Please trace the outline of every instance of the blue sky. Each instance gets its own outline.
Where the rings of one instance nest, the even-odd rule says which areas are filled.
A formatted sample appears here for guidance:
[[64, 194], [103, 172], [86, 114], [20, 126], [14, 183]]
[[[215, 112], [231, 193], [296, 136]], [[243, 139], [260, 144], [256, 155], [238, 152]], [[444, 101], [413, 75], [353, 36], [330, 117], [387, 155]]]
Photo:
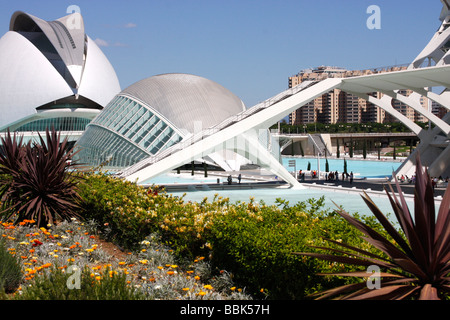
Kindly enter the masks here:
[[[16, 0], [0, 2], [0, 34], [8, 32], [10, 17], [14, 11], [20, 10], [46, 20], [53, 20], [66, 15], [68, 5], [79, 5], [84, 20], [86, 33], [98, 43], [116, 70], [122, 89], [139, 80], [158, 74], [175, 72], [195, 74], [216, 81], [240, 97], [248, 107], [268, 98], [287, 88], [288, 78], [302, 69], [324, 65], [329, 65], [355, 69], [378, 67], [411, 62], [427, 43], [440, 25], [439, 16], [442, 6], [439, 0], [235, 0], [85, 0], [51, 0], [35, 1]], [[381, 30], [369, 30], [365, 24], [370, 15], [365, 12], [370, 5], [378, 5], [381, 10]]]

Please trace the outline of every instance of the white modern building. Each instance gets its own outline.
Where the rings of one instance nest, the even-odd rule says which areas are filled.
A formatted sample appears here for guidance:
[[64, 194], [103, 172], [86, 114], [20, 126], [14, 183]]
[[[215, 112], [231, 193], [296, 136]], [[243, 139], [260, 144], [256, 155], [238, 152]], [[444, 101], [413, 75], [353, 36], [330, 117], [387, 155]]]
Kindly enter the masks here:
[[[154, 156], [166, 149], [180, 142], [188, 139], [207, 128], [211, 127], [236, 114], [245, 110], [245, 105], [240, 99], [227, 89], [215, 82], [198, 76], [186, 74], [163, 74], [144, 79], [131, 85], [119, 93], [89, 125], [77, 144], [80, 151], [78, 155], [81, 162], [94, 166], [102, 165], [110, 169], [123, 169], [149, 157]], [[202, 159], [193, 160], [219, 166], [226, 170], [238, 170], [241, 163], [246, 162], [239, 155], [230, 152], [226, 153], [220, 150]]]
[[46, 21], [19, 10], [12, 15], [8, 32], [0, 38], [0, 134], [7, 130], [20, 132], [27, 138], [32, 137], [37, 133], [53, 126], [62, 132], [62, 136], [66, 136], [75, 141], [82, 133], [87, 125], [120, 90], [119, 81], [111, 64], [93, 40], [85, 34], [83, 19], [79, 13], [74, 13], [53, 21]]

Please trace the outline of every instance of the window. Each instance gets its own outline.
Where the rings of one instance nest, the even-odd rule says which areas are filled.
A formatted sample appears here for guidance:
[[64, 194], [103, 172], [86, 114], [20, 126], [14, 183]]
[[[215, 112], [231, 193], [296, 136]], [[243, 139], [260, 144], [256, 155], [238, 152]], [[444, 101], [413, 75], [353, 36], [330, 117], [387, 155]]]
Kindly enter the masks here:
[[70, 117], [61, 117], [59, 118], [52, 118], [40, 119], [32, 121], [21, 126], [14, 131], [23, 132], [30, 132], [45, 131], [47, 128], [50, 129], [54, 127], [56, 131], [85, 131], [86, 127], [91, 121], [91, 119], [84, 118]]

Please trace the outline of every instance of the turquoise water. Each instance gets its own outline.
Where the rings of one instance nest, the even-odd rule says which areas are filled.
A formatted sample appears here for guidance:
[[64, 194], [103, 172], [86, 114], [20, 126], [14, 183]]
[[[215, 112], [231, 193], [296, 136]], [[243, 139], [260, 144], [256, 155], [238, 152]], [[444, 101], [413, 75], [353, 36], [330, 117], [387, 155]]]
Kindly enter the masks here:
[[[346, 159], [347, 165], [347, 171], [349, 174], [352, 170], [356, 177], [377, 178], [383, 178], [387, 176], [390, 177], [395, 170], [401, 165], [401, 162], [377, 160], [354, 160]], [[294, 167], [289, 167], [289, 160], [296, 160], [296, 170], [306, 170], [309, 162], [311, 165], [311, 170], [318, 170], [318, 162], [317, 158], [307, 158], [283, 157], [282, 162], [285, 168], [286, 168], [290, 171], [294, 171]], [[330, 171], [337, 171], [341, 173], [344, 171], [344, 159], [328, 159], [329, 167]], [[326, 160], [322, 157], [320, 160], [320, 171], [324, 172], [325, 170]]]
[[[324, 209], [336, 209], [335, 203], [351, 213], [357, 212], [361, 214], [372, 214], [358, 193], [352, 193], [336, 192], [309, 188], [297, 190], [282, 188], [270, 188], [266, 189], [246, 189], [224, 190], [218, 191], [212, 190], [172, 192], [172, 194], [180, 196], [184, 195], [185, 201], [202, 201], [206, 196], [211, 202], [216, 194], [222, 197], [229, 197], [231, 202], [241, 201], [242, 202], [248, 202], [252, 196], [258, 202], [262, 199], [267, 205], [275, 204], [277, 198], [281, 198], [288, 201], [292, 205], [300, 201], [306, 201], [311, 198], [319, 198], [324, 196], [325, 200]], [[347, 159], [347, 172], [354, 171], [356, 178], [383, 178], [387, 176], [391, 176], [393, 170], [397, 169], [402, 162], [369, 160], [351, 160]], [[194, 183], [198, 184], [203, 183], [216, 183], [218, 177], [204, 177], [201, 175], [191, 176], [187, 174], [178, 175], [173, 173], [169, 173], [155, 178], [150, 179], [147, 183], [153, 183], [161, 185], [171, 183]], [[294, 169], [288, 166], [289, 160], [296, 160], [296, 170], [306, 170], [309, 161], [311, 164], [311, 170], [317, 170], [317, 166], [318, 162], [316, 158], [306, 158], [284, 157], [282, 160], [283, 165], [290, 171]], [[380, 197], [376, 196], [372, 198], [375, 202], [384, 213], [392, 212], [392, 209], [386, 197]], [[343, 171], [344, 159], [328, 159], [330, 170], [341, 172]], [[320, 170], [325, 172], [325, 159], [320, 159]], [[408, 201], [411, 210], [412, 208], [412, 201]], [[226, 181], [223, 176], [220, 181]]]
[[205, 177], [198, 175], [193, 176], [185, 174], [179, 174], [167, 173], [169, 174], [164, 174], [160, 176], [152, 178], [146, 181], [142, 182], [142, 184], [154, 184], [159, 185], [171, 183], [172, 184], [176, 184], [209, 183], [214, 183], [217, 181], [215, 177]]
[[[229, 198], [232, 203], [239, 201], [244, 202], [249, 202], [252, 196], [256, 202], [262, 200], [268, 205], [275, 204], [277, 197], [289, 201], [289, 205], [294, 205], [298, 202], [306, 201], [312, 198], [317, 199], [324, 196], [324, 209], [328, 209], [333, 210], [337, 208], [335, 204], [344, 208], [347, 212], [352, 213], [358, 212], [362, 215], [373, 215], [359, 194], [362, 193], [354, 193], [336, 192], [325, 190], [314, 189], [310, 188], [297, 190], [293, 189], [271, 188], [265, 189], [252, 189], [242, 190], [238, 189], [232, 190], [190, 191], [185, 193], [184, 198], [185, 201], [201, 202], [206, 197], [211, 202], [216, 194], [224, 198]], [[385, 196], [380, 197], [372, 194], [371, 198], [385, 214], [393, 212], [388, 200]], [[406, 200], [411, 211], [413, 206], [412, 200]], [[184, 192], [172, 192], [172, 195], [183, 196]]]

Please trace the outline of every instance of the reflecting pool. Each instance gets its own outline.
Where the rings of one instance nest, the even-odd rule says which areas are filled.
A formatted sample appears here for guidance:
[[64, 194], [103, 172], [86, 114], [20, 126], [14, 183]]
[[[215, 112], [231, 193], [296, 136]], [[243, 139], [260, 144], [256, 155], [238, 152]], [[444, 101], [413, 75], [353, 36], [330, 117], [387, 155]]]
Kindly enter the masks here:
[[[402, 161], [374, 160], [353, 159], [345, 158], [347, 165], [347, 173], [353, 172], [356, 177], [379, 178], [390, 177], [395, 170], [401, 165]], [[320, 171], [324, 173], [326, 164], [326, 158], [316, 158], [286, 157], [282, 157], [283, 166], [290, 171], [294, 171], [294, 167], [289, 167], [289, 160], [294, 160], [296, 165], [296, 170], [307, 170], [308, 164], [309, 162], [312, 170], [318, 170], [318, 164], [320, 164]], [[329, 171], [337, 171], [341, 173], [344, 171], [344, 158], [336, 159], [327, 159], [329, 166]]]
[[[275, 204], [277, 198], [281, 198], [288, 201], [292, 205], [300, 201], [306, 201], [312, 198], [319, 198], [324, 196], [325, 200], [325, 209], [336, 209], [335, 203], [351, 213], [357, 212], [361, 214], [372, 214], [361, 197], [362, 191], [350, 190], [346, 188], [338, 189], [328, 189], [324, 188], [310, 187], [306, 184], [307, 189], [271, 188], [249, 189], [211, 190], [207, 188], [200, 190], [185, 189], [187, 191], [171, 192], [172, 194], [180, 196], [184, 195], [185, 201], [201, 201], [206, 197], [211, 202], [215, 195], [229, 198], [231, 202], [248, 202], [252, 196], [258, 202], [262, 200], [268, 205]], [[365, 178], [370, 179], [390, 177], [393, 170], [395, 170], [401, 165], [401, 161], [387, 161], [346, 159], [348, 172], [354, 171], [355, 178]], [[193, 176], [187, 173], [177, 174], [172, 172], [147, 180], [146, 184], [168, 185], [169, 184], [207, 184], [216, 183], [218, 178], [223, 182], [226, 180], [226, 172], [220, 178], [211, 174], [206, 178], [201, 174], [197, 174]], [[311, 166], [311, 170], [317, 170], [318, 166], [318, 158], [282, 157], [282, 164], [290, 171], [294, 171], [294, 168], [289, 166], [289, 160], [295, 160], [296, 166], [296, 170], [306, 170], [309, 162]], [[386, 196], [382, 194], [372, 193], [371, 196], [375, 202], [384, 213], [391, 213], [392, 209]], [[344, 159], [328, 159], [329, 166], [330, 170], [341, 172], [344, 170]], [[319, 159], [320, 165], [320, 170], [325, 172], [325, 158]], [[407, 202], [411, 211], [413, 211], [412, 198], [408, 198]]]
[[[293, 189], [281, 188], [247, 189], [221, 190], [170, 192], [174, 195], [181, 196], [184, 194], [184, 201], [200, 202], [206, 197], [210, 201], [214, 200], [215, 194], [224, 198], [229, 198], [232, 203], [239, 201], [244, 202], [249, 202], [251, 197], [258, 203], [261, 199], [268, 205], [275, 204], [278, 197], [290, 202], [288, 203], [292, 206], [301, 201], [306, 201], [312, 198], [318, 199], [324, 195], [324, 209], [328, 209], [332, 210], [336, 209], [336, 204], [343, 207], [347, 212], [352, 213], [358, 212], [362, 215], [368, 214], [372, 214], [361, 197], [362, 192], [353, 191], [349, 193], [345, 191], [336, 191], [312, 188], [307, 186], [307, 188], [298, 190]], [[393, 212], [388, 200], [386, 196], [375, 194], [370, 194], [372, 199], [384, 214]], [[411, 211], [413, 210], [413, 200], [408, 198], [407, 203]]]

